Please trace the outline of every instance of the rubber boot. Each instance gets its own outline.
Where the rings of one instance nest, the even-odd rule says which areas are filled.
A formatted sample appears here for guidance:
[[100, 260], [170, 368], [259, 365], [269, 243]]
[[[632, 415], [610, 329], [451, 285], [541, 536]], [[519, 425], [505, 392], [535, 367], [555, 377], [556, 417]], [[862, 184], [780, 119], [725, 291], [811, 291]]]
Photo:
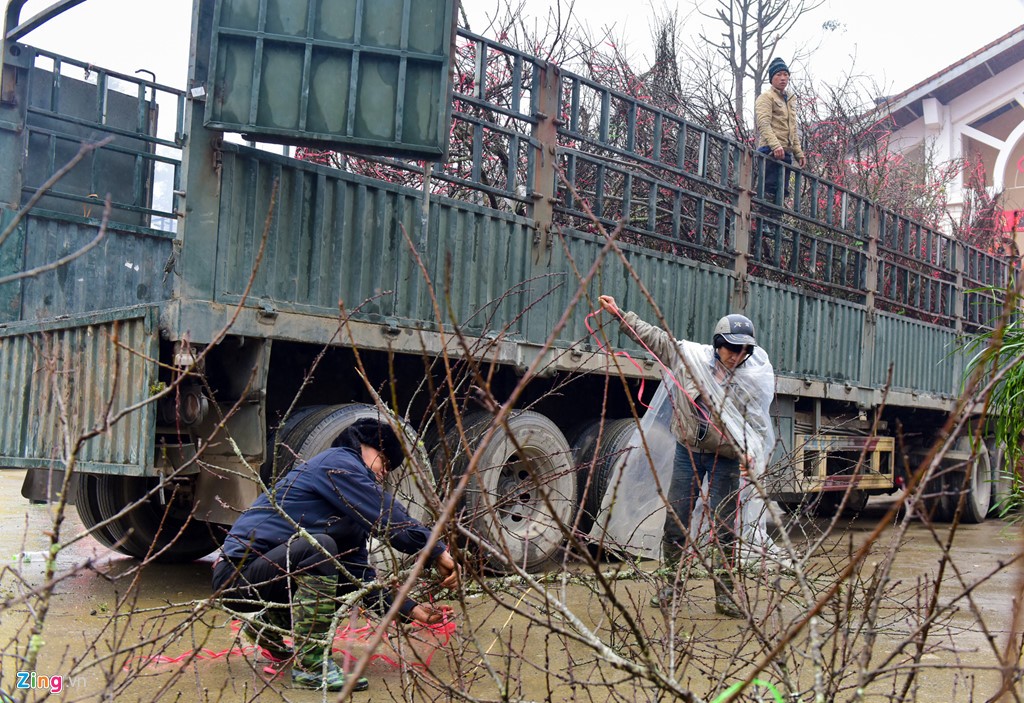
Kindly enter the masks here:
[[684, 556], [684, 549], [682, 545], [672, 540], [663, 540], [662, 545], [663, 569], [674, 573], [677, 569]]
[[732, 618], [743, 618], [744, 616], [735, 603], [732, 595], [734, 591], [734, 583], [732, 573], [720, 555], [713, 558], [713, 580], [715, 592], [715, 611], [719, 614]]
[[262, 650], [263, 654], [273, 662], [278, 663], [290, 660], [294, 655], [294, 651], [285, 641], [283, 632], [290, 630], [291, 625], [290, 616], [287, 609], [277, 608], [272, 608], [259, 613], [254, 613], [248, 621], [243, 621], [240, 630], [241, 635], [249, 642]]
[[[675, 581], [678, 568], [683, 556], [683, 548], [673, 540], [663, 540], [662, 547], [663, 564], [657, 573], [662, 574], [671, 582]], [[670, 606], [676, 595], [675, 587], [670, 583], [660, 587], [650, 599], [650, 605], [657, 607], [666, 608]]]
[[[291, 672], [293, 683], [299, 687], [332, 691], [340, 691], [346, 683], [346, 677], [330, 655], [333, 616], [336, 610], [335, 594], [337, 587], [337, 576], [321, 576], [309, 574], [293, 575], [294, 589], [292, 600], [292, 629], [295, 635], [295, 657]], [[368, 689], [369, 684], [366, 678], [360, 678], [353, 689], [359, 691]]]

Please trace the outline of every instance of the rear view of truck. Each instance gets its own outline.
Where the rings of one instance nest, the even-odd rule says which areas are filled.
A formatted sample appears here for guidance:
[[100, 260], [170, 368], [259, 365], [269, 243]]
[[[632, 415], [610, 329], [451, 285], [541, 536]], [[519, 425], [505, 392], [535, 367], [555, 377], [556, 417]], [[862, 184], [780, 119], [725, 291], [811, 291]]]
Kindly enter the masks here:
[[[511, 385], [538, 356], [539, 345], [508, 342], [489, 328], [514, 335], [528, 301], [521, 267], [496, 276], [481, 267], [486, 257], [501, 267], [492, 235], [512, 235], [528, 257], [534, 232], [528, 219], [466, 203], [424, 203], [424, 192], [295, 160], [277, 143], [370, 152], [422, 164], [444, 158], [449, 140], [455, 3], [445, 1], [388, 6], [269, 3], [265, 14], [246, 3], [202, 2], [194, 6], [189, 89], [170, 88], [147, 77], [99, 68], [16, 41], [31, 27], [18, 25], [19, 3], [11, 3], [5, 56], [2, 149], [12, 167], [5, 177], [1, 349], [7, 384], [0, 464], [27, 469], [25, 497], [74, 503], [83, 522], [101, 543], [135, 557], [183, 561], [209, 553], [256, 494], [297, 461], [322, 450], [357, 417], [384, 412], [408, 432], [410, 461], [395, 487], [425, 518], [437, 503], [433, 468], [453, 416], [472, 418], [471, 407], [439, 409], [454, 388], [430, 388], [431, 377], [467, 387], [465, 369], [452, 376], [443, 361], [478, 354], [497, 362]], [[506, 532], [517, 560], [541, 564], [561, 547], [558, 521], [570, 522], [577, 492], [570, 448], [560, 428], [538, 412], [518, 411], [506, 422], [519, 441], [489, 450], [496, 468], [469, 489], [469, 506], [501, 485], [519, 497], [496, 523], [471, 517], [483, 528]], [[454, 305], [462, 339], [444, 328], [430, 277], [445, 280], [452, 243], [474, 250], [455, 262], [465, 296]], [[524, 475], [555, 490], [561, 500], [521, 487]], [[541, 305], [533, 325], [543, 330], [549, 311]], [[500, 297], [501, 320], [485, 309]], [[429, 457], [420, 434], [433, 431]], [[468, 429], [476, 442], [484, 428]], [[461, 229], [471, 221], [480, 235]], [[556, 522], [545, 517], [555, 504]]]

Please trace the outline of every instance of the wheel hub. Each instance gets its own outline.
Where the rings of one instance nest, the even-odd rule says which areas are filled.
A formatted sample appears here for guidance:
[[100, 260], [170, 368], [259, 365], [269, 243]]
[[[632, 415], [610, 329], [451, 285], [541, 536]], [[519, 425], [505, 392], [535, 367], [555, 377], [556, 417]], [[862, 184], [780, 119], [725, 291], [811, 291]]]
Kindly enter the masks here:
[[497, 483], [498, 507], [502, 523], [512, 529], [527, 520], [536, 512], [539, 497], [536, 485], [533, 481], [525, 460], [513, 454], [501, 468]]

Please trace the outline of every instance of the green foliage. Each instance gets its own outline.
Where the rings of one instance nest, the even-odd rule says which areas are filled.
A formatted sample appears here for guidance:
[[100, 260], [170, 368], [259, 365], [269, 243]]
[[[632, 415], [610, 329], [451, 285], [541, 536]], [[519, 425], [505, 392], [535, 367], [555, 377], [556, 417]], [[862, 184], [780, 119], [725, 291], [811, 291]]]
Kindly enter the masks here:
[[1012, 311], [1004, 320], [996, 321], [992, 328], [978, 334], [968, 344], [969, 358], [965, 373], [970, 377], [979, 373], [986, 379], [1001, 373], [1001, 378], [992, 391], [990, 398], [989, 422], [997, 442], [1003, 450], [1005, 476], [1010, 479], [1011, 490], [1007, 496], [1001, 498], [997, 506], [1001, 517], [1024, 507], [1024, 487], [1015, 468], [1021, 462], [1024, 431], [1024, 319], [1018, 309], [1018, 298], [1013, 280], [1006, 291], [988, 289], [980, 292], [1006, 294], [1008, 310]]
[[1004, 468], [1001, 475], [1006, 479], [1010, 489], [1006, 495], [1000, 497], [994, 506], [997, 514], [1001, 519], [1013, 515], [1019, 516], [1013, 520], [1015, 522], [1020, 519], [1019, 515], [1024, 507], [1024, 488], [1017, 473], [1011, 469]]

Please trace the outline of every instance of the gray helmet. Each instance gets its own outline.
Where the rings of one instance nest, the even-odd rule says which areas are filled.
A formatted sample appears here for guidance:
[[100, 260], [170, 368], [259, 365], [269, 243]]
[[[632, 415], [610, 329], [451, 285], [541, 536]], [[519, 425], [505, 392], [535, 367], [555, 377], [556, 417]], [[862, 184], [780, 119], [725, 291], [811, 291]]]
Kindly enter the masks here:
[[754, 327], [750, 319], [743, 315], [737, 314], [729, 314], [719, 320], [714, 329], [713, 336], [713, 345], [716, 349], [725, 344], [740, 346], [744, 345], [755, 346], [756, 344]]

